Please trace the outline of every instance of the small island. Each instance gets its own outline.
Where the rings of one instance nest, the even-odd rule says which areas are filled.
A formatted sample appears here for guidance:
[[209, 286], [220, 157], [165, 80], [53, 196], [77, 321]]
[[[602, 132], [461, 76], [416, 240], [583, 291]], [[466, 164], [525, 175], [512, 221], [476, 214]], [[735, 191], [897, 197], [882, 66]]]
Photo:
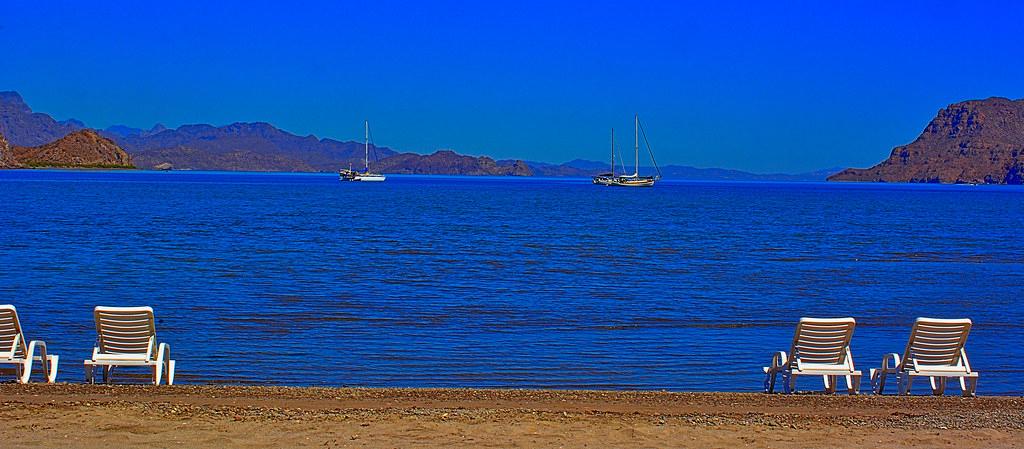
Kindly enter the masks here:
[[53, 142], [38, 146], [30, 147], [22, 147], [16, 146], [4, 152], [9, 167], [40, 168], [83, 168], [106, 169], [135, 169], [131, 157], [128, 153], [111, 140], [101, 136], [90, 128], [73, 132]]

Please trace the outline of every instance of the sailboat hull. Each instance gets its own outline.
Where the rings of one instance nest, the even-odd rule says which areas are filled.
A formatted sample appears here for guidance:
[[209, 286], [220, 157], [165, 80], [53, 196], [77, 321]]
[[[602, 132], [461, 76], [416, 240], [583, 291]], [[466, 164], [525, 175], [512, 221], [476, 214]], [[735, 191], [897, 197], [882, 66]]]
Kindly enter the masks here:
[[618, 177], [612, 179], [608, 185], [610, 186], [623, 187], [653, 187], [655, 183], [656, 178], [652, 177]]
[[382, 182], [386, 180], [386, 176], [381, 174], [365, 173], [361, 173], [349, 170], [342, 170], [338, 172], [340, 181], [357, 182]]
[[387, 178], [383, 175], [357, 175], [352, 181], [369, 182], [384, 182]]

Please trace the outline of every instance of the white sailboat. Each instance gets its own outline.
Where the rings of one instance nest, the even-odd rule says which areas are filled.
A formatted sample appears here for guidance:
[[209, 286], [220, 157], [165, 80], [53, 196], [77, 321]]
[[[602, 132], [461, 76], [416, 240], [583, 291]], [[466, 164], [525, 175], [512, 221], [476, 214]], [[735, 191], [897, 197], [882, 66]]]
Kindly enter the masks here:
[[611, 128], [611, 147], [610, 170], [608, 173], [602, 173], [592, 177], [593, 184], [609, 186], [615, 177], [615, 151], [614, 128]]
[[635, 138], [635, 143], [634, 147], [635, 153], [635, 169], [634, 174], [614, 176], [614, 133], [613, 135], [612, 172], [607, 175], [598, 175], [593, 178], [593, 183], [608, 186], [631, 187], [651, 187], [661, 178], [660, 169], [657, 165], [645, 133], [644, 132], [645, 143], [651, 157], [651, 161], [658, 173], [656, 176], [639, 176], [639, 138], [643, 130], [639, 120], [638, 115], [635, 115], [635, 122], [634, 126]]
[[368, 121], [364, 121], [364, 172], [355, 171], [351, 167], [348, 169], [343, 169], [339, 171], [339, 179], [342, 181], [379, 182], [383, 182], [387, 179], [383, 174], [377, 173], [372, 173], [369, 169], [369, 145], [370, 137]]

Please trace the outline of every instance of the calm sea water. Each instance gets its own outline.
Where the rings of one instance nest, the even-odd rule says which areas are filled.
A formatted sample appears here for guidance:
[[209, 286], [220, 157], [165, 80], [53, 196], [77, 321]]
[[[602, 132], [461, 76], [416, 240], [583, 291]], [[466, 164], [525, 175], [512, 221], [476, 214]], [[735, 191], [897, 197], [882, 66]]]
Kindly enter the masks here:
[[358, 386], [513, 387], [757, 391], [772, 351], [786, 350], [800, 316], [853, 316], [859, 320], [853, 343], [855, 361], [862, 370], [878, 365], [885, 352], [901, 352], [915, 316], [970, 317], [977, 323], [967, 345], [972, 364], [981, 372], [980, 394], [1024, 394], [1024, 189], [1003, 187], [663, 182], [653, 189], [599, 188], [584, 180], [392, 177], [385, 184], [342, 184], [332, 175], [22, 171], [0, 173], [0, 301], [17, 305], [29, 339], [44, 339], [62, 359], [60, 380], [80, 381], [95, 338], [91, 312], [94, 305], [151, 305], [157, 310], [160, 339], [171, 344], [180, 382]]

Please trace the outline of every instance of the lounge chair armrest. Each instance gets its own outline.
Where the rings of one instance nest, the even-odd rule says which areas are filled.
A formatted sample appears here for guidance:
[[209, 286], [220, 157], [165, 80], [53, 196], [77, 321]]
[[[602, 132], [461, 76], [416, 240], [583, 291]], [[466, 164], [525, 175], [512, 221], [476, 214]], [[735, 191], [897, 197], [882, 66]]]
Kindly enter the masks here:
[[972, 372], [971, 367], [966, 354], [965, 350], [962, 348], [960, 350], [960, 362], [964, 367], [967, 373], [971, 373]]
[[783, 367], [784, 367], [789, 363], [787, 355], [785, 351], [779, 351], [774, 353], [770, 367], [772, 371], [776, 371]]
[[[890, 371], [896, 369], [900, 365], [901, 361], [900, 355], [897, 353], [890, 353], [883, 356], [882, 365], [881, 363], [882, 370], [886, 371]], [[889, 364], [890, 360], [892, 363], [891, 367]]]
[[22, 337], [20, 333], [14, 336], [16, 337], [12, 341], [9, 353], [10, 354], [8, 358], [9, 360], [13, 359], [16, 353]]
[[28, 383], [31, 377], [33, 362], [36, 358], [35, 354], [38, 347], [39, 353], [38, 357], [43, 367], [43, 371], [48, 383], [53, 383], [56, 376], [56, 365], [57, 356], [50, 357], [47, 352], [47, 346], [45, 342], [40, 340], [33, 340], [29, 342], [27, 354], [26, 355], [26, 363], [22, 378], [18, 380], [22, 383]]
[[44, 365], [48, 367], [48, 353], [47, 346], [45, 341], [39, 340], [33, 340], [29, 342], [27, 358], [33, 358], [37, 348], [38, 348], [39, 352], [39, 359], [43, 361]]
[[39, 348], [41, 355], [45, 357], [46, 353], [47, 347], [45, 342], [41, 340], [33, 340], [29, 342], [29, 352], [28, 356], [34, 355], [36, 348]]
[[157, 352], [155, 360], [161, 362], [166, 362], [166, 360], [170, 359], [170, 345], [166, 343], [160, 343]]

